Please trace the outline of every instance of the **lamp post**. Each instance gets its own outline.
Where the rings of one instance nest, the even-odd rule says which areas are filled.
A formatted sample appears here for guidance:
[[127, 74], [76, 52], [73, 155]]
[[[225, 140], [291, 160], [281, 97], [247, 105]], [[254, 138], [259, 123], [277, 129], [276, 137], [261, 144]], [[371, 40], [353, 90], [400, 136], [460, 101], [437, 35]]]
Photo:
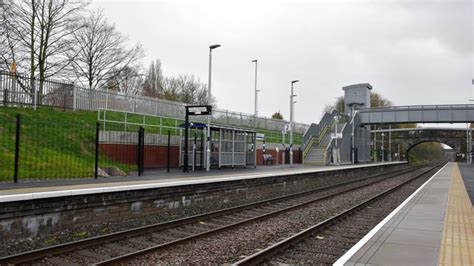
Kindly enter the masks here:
[[257, 89], [257, 70], [258, 60], [256, 59], [251, 61], [255, 63], [255, 94], [254, 98], [255, 102], [254, 105], [255, 126], [257, 126], [258, 108], [258, 92], [261, 91]]
[[293, 98], [297, 95], [294, 94], [294, 84], [300, 81], [298, 80], [293, 80], [292, 82], [291, 80], [291, 85], [290, 104], [290, 152], [290, 168], [293, 164], [293, 153], [292, 149], [293, 143], [293, 123], [294, 117], [293, 119], [294, 106], [294, 102]]
[[[211, 152], [210, 148], [211, 140], [211, 125], [210, 127], [211, 119], [211, 114], [208, 115], [207, 135], [207, 139], [206, 146], [207, 146], [206, 151], [207, 155], [206, 162], [206, 171], [210, 171], [210, 166]], [[211, 103], [211, 83], [212, 63], [212, 50], [217, 48], [221, 46], [222, 45], [216, 44], [209, 46], [209, 67], [208, 88], [208, 97], [207, 102], [209, 106]]]

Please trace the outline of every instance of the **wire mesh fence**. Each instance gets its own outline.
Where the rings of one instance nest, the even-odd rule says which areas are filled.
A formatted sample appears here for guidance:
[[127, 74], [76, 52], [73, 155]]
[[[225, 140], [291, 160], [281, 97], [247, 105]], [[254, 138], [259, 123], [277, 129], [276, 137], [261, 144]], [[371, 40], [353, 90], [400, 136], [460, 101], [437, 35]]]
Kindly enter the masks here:
[[77, 177], [93, 177], [95, 170], [95, 128], [86, 124], [77, 125], [76, 121], [70, 120], [59, 121], [55, 120], [43, 119], [37, 116], [23, 116], [19, 114], [13, 116], [8, 113], [1, 112], [0, 115], [2, 124], [0, 127], [0, 143], [1, 147], [0, 154], [1, 165], [0, 172], [0, 181], [13, 180], [30, 179], [55, 178], [60, 177], [64, 178]]
[[[122, 125], [118, 124], [114, 127], [113, 123], [106, 124], [90, 119], [90, 115], [77, 116], [77, 120], [68, 119], [67, 112], [54, 112], [50, 109], [40, 109], [36, 112], [14, 108], [3, 108], [0, 112], [0, 182], [17, 182], [49, 178], [91, 178], [141, 175], [144, 170], [175, 167], [179, 167], [179, 142], [180, 136], [173, 136], [171, 130], [160, 133], [154, 126], [129, 125], [125, 132]], [[65, 119], [61, 119], [63, 114]]]
[[[155, 120], [156, 124], [124, 123], [97, 121], [97, 117], [86, 111], [73, 112], [67, 111], [56, 111], [51, 108], [39, 108], [35, 111], [30, 108], [18, 108], [0, 107], [0, 182], [18, 182], [49, 178], [92, 178], [142, 175], [143, 171], [176, 168], [182, 166], [182, 158], [180, 154], [183, 145], [181, 128], [177, 128], [176, 121]], [[188, 146], [196, 145], [198, 161], [202, 161], [204, 135], [195, 133], [194, 137], [197, 141]], [[138, 116], [132, 119], [144, 119]], [[153, 121], [152, 117], [145, 121]]]

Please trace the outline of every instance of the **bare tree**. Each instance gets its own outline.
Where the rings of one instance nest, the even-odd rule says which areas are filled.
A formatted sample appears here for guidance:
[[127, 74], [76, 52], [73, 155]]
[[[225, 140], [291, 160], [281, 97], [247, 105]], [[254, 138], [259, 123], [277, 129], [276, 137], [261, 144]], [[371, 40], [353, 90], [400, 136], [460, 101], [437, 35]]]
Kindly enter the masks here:
[[143, 85], [143, 95], [158, 98], [192, 104], [207, 104], [207, 85], [194, 77], [193, 75], [180, 75], [176, 77], [164, 77], [160, 60], [156, 60], [150, 64], [146, 73]]
[[[54, 75], [64, 73], [65, 68], [69, 66], [72, 58], [67, 56], [65, 52], [69, 50], [72, 44], [72, 33], [76, 31], [80, 25], [77, 24], [78, 17], [88, 3], [80, 0], [14, 0], [9, 3], [3, 8], [1, 24], [2, 38], [2, 44], [6, 44], [2, 52], [2, 63], [8, 67], [13, 61], [17, 64], [19, 72], [28, 73], [31, 79], [38, 78], [40, 81], [39, 92], [43, 93], [43, 80]], [[32, 86], [29, 90], [33, 90]]]
[[164, 93], [163, 98], [168, 100], [177, 101], [190, 104], [207, 104], [207, 88], [206, 84], [200, 82], [200, 80], [196, 80], [193, 75], [180, 75], [176, 77], [167, 78], [165, 84], [164, 89]]
[[273, 113], [271, 117], [271, 118], [276, 119], [283, 120], [283, 117], [280, 111], [276, 111], [278, 112]]
[[109, 23], [100, 10], [98, 11], [92, 11], [86, 16], [82, 18], [80, 23], [81, 27], [73, 33], [75, 45], [69, 52], [70, 58], [74, 58], [72, 65], [76, 76], [79, 82], [91, 89], [96, 89], [105, 85], [111, 80], [113, 80], [132, 65], [142, 58], [144, 54], [143, 48], [138, 44], [131, 48], [127, 48], [127, 38], [118, 31], [113, 24]]
[[122, 94], [131, 94], [136, 95], [141, 94], [144, 82], [143, 74], [140, 74], [140, 66], [126, 66], [120, 71], [117, 72], [120, 73], [107, 82], [107, 87], [118, 92]]
[[163, 86], [165, 81], [163, 75], [161, 67], [161, 62], [158, 58], [155, 62], [152, 61], [146, 73], [145, 80], [143, 86], [143, 95], [151, 97], [162, 98], [164, 94]]

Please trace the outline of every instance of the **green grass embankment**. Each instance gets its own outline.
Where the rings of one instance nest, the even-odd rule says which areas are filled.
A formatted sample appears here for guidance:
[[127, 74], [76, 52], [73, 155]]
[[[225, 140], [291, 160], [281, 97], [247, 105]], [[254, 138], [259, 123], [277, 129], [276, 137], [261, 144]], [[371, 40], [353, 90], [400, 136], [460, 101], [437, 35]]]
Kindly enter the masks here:
[[[93, 112], [83, 111], [64, 111], [51, 108], [39, 108], [35, 111], [30, 108], [16, 107], [0, 107], [0, 180], [12, 180], [14, 170], [16, 117], [19, 113], [21, 120], [20, 135], [20, 142], [18, 172], [18, 178], [44, 178], [67, 177], [90, 177], [94, 175], [95, 155], [95, 138], [97, 114]], [[131, 170], [129, 165], [113, 162], [125, 171]], [[111, 162], [107, 158], [100, 156], [100, 162]]]
[[[20, 114], [21, 118], [19, 167], [18, 178], [91, 177], [94, 173], [96, 123], [98, 116], [96, 111], [66, 111], [59, 109], [44, 107], [40, 107], [36, 111], [29, 107], [0, 107], [0, 181], [12, 180], [14, 169], [16, 115]], [[181, 124], [181, 120], [166, 118], [161, 118], [161, 125], [170, 127], [161, 129], [161, 133], [166, 134], [169, 129], [174, 136], [180, 133], [174, 128], [176, 123]], [[126, 172], [133, 170], [135, 166], [112, 161], [106, 157], [101, 155], [99, 165], [114, 165]], [[281, 133], [277, 131], [258, 130], [266, 135], [267, 142], [281, 143]], [[143, 115], [127, 114], [127, 121], [140, 124], [143, 122]], [[124, 122], [124, 113], [108, 113], [106, 118]], [[106, 123], [106, 130], [124, 130], [124, 124]], [[146, 124], [160, 125], [159, 117], [146, 116]], [[146, 126], [145, 131], [151, 133], [160, 133], [160, 127]], [[128, 125], [126, 130], [137, 132], [139, 125]], [[296, 142], [300, 142], [302, 134], [296, 134]]]

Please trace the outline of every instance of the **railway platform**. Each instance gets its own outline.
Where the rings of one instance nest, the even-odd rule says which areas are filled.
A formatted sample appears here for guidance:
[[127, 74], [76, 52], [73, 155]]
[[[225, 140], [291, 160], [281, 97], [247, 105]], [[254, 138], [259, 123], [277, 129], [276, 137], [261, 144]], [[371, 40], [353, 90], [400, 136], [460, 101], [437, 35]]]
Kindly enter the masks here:
[[330, 166], [318, 166], [296, 165], [292, 167], [286, 165], [239, 169], [232, 170], [228, 169], [214, 170], [210, 172], [200, 171], [192, 173], [184, 173], [175, 171], [170, 173], [160, 172], [151, 173], [140, 177], [113, 177], [94, 179], [88, 178], [64, 180], [51, 180], [14, 183], [0, 183], [0, 203], [25, 200], [94, 194], [158, 188], [189, 185], [260, 178], [304, 174], [310, 173], [327, 172], [360, 168], [367, 168], [388, 165], [406, 164], [405, 160], [400, 162], [394, 162], [376, 163], [352, 165]]
[[451, 163], [447, 164], [406, 200], [337, 261], [334, 265], [470, 265], [474, 265], [474, 209], [472, 203], [474, 176], [474, 165]]

